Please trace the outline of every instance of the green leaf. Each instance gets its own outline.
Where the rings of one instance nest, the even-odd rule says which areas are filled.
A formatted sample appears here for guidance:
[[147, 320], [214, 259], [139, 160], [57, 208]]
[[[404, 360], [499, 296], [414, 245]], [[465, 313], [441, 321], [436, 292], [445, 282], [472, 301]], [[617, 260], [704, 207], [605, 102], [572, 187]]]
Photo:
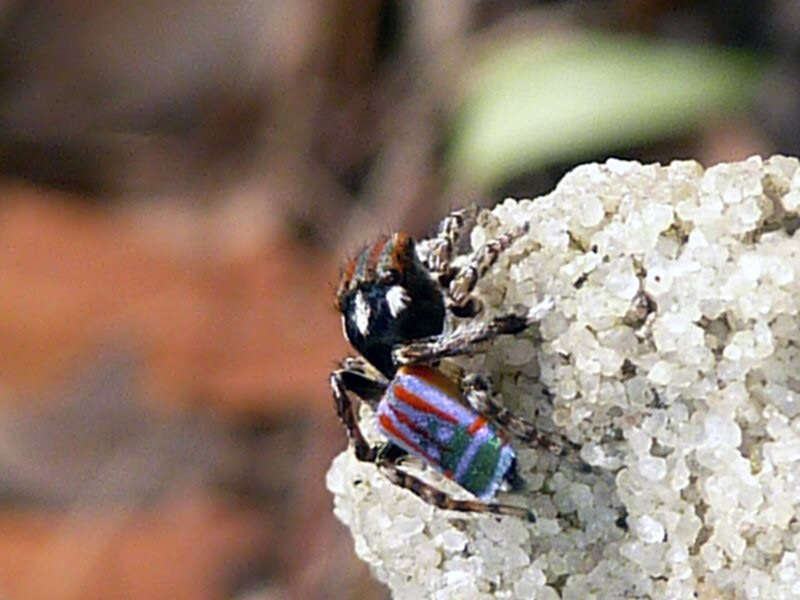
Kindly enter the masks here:
[[449, 161], [452, 177], [485, 186], [546, 165], [582, 158], [606, 150], [613, 150], [688, 131], [703, 120], [745, 108], [753, 94], [762, 64], [754, 55], [735, 50], [650, 41], [635, 37], [586, 34], [560, 38], [553, 36], [507, 42], [478, 63], [469, 74], [464, 99], [457, 112]]

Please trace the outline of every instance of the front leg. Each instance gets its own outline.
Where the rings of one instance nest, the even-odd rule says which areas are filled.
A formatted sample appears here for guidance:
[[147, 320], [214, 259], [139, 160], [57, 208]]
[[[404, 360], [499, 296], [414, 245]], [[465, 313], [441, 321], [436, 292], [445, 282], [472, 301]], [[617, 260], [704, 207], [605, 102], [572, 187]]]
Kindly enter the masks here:
[[448, 293], [448, 304], [452, 312], [461, 316], [473, 316], [480, 311], [480, 304], [471, 300], [470, 296], [479, 281], [489, 270], [503, 253], [519, 238], [528, 232], [530, 224], [526, 223], [486, 243], [475, 252], [469, 262], [460, 269], [449, 284]]
[[474, 354], [481, 344], [504, 334], [516, 334], [526, 329], [540, 320], [553, 307], [553, 300], [548, 298], [536, 305], [525, 315], [513, 314], [495, 318], [487, 322], [483, 322], [475, 326], [469, 326], [446, 335], [438, 336], [396, 347], [391, 354], [396, 365], [431, 364], [448, 357]]
[[441, 221], [437, 235], [426, 242], [419, 242], [425, 245], [425, 252], [424, 261], [429, 271], [437, 275], [442, 282], [450, 279], [450, 262], [464, 236], [474, 226], [478, 211], [476, 206], [454, 210]]

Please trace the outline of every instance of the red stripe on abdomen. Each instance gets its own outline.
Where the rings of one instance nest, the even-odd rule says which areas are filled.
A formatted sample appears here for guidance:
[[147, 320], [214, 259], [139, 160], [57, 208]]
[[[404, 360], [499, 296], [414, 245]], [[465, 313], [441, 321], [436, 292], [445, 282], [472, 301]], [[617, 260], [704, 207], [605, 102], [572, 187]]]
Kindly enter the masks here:
[[393, 387], [393, 392], [397, 399], [414, 409], [424, 413], [433, 415], [442, 420], [454, 424], [460, 424], [457, 418], [433, 405], [401, 386], [395, 383]]
[[423, 381], [429, 385], [437, 388], [451, 398], [457, 398], [461, 396], [458, 386], [449, 378], [437, 370], [431, 367], [423, 365], [406, 365], [398, 368], [398, 373], [405, 374]]
[[474, 435], [476, 433], [487, 424], [487, 420], [483, 416], [478, 416], [470, 425], [467, 429], [467, 431], [470, 435]]
[[381, 414], [379, 417], [379, 422], [381, 427], [390, 437], [394, 437], [413, 451], [435, 465], [435, 460], [417, 444], [411, 440], [402, 432], [396, 427], [389, 416], [385, 414]]

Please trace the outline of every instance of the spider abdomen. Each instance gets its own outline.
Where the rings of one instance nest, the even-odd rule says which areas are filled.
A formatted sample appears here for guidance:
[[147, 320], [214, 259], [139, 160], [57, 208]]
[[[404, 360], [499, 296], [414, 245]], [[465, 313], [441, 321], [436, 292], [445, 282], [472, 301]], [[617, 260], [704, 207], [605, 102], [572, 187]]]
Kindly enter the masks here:
[[503, 481], [513, 482], [517, 479], [515, 451], [494, 429], [485, 418], [464, 405], [457, 387], [437, 370], [425, 366], [401, 367], [387, 389], [378, 407], [379, 424], [382, 431], [393, 443], [410, 453], [423, 459], [440, 472], [482, 500], [487, 501], [492, 499]]

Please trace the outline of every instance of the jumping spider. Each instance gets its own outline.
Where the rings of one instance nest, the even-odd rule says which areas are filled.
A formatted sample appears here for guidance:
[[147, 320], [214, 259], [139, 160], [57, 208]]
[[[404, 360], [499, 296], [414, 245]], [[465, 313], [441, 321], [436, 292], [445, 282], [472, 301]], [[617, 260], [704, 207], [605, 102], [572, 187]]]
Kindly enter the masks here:
[[[542, 317], [551, 305], [545, 301], [525, 315], [513, 314], [445, 332], [446, 312], [462, 318], [476, 315], [482, 306], [470, 296], [476, 285], [505, 250], [529, 229], [527, 224], [486, 243], [459, 269], [451, 268], [452, 257], [471, 220], [470, 210], [459, 210], [444, 218], [437, 237], [418, 246], [406, 233], [382, 237], [363, 249], [343, 270], [335, 302], [342, 315], [344, 334], [360, 356], [347, 358], [329, 377], [336, 408], [359, 460], [376, 463], [389, 480], [437, 507], [458, 511], [509, 514], [535, 521], [533, 513], [523, 508], [490, 502], [499, 487], [516, 489], [520, 486], [515, 453], [503, 436], [490, 425], [489, 421], [530, 445], [563, 455], [567, 442], [543, 434], [496, 402], [487, 380], [476, 374], [461, 375], [457, 384], [445, 377], [438, 367], [440, 359], [473, 353], [479, 344], [502, 334], [517, 334]], [[421, 458], [482, 500], [457, 500], [400, 469], [400, 459], [409, 454]], [[357, 405], [350, 393], [376, 410], [380, 429], [390, 441], [373, 447], [368, 443], [358, 425]]]

